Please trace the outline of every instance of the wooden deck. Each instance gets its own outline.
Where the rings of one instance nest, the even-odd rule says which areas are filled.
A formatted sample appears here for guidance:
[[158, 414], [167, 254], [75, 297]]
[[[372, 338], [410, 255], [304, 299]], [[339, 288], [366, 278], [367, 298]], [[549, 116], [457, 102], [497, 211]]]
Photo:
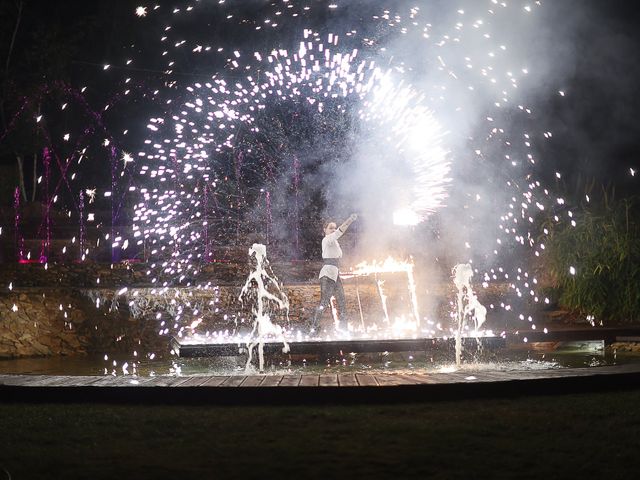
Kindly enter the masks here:
[[474, 371], [468, 370], [449, 373], [348, 373], [214, 376], [164, 376], [146, 377], [124, 376], [58, 376], [36, 375], [0, 375], [0, 401], [7, 402], [13, 401], [46, 402], [50, 401], [135, 402], [163, 403], [186, 402], [238, 404], [329, 402], [355, 401], [368, 403], [379, 401], [415, 401], [512, 395], [582, 392], [616, 388], [640, 388], [640, 365], [623, 365], [587, 368], [513, 371]]

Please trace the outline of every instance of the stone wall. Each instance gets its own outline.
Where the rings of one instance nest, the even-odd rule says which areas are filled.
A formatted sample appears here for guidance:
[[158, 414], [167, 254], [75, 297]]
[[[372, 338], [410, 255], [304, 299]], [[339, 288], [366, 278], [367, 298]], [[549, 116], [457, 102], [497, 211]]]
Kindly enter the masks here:
[[[6, 286], [0, 294], [0, 358], [46, 355], [70, 355], [97, 352], [101, 353], [120, 352], [130, 353], [167, 352], [170, 336], [180, 331], [201, 333], [218, 331], [239, 332], [250, 330], [252, 318], [250, 311], [238, 301], [238, 296], [249, 268], [247, 264], [226, 264], [207, 266], [207, 274], [212, 279], [227, 277], [226, 283], [212, 282], [210, 288], [155, 288], [146, 283], [145, 265], [110, 265], [108, 264], [53, 265], [46, 269], [41, 265], [19, 265], [12, 269], [0, 269], [0, 280]], [[302, 264], [273, 265], [273, 269], [280, 278], [286, 277], [284, 289], [290, 301], [288, 321], [284, 314], [276, 318], [277, 323], [300, 327], [311, 317], [319, 301], [320, 291], [316, 278], [318, 266], [315, 262]], [[348, 314], [352, 322], [361, 322], [360, 311], [367, 325], [383, 320], [383, 311], [376, 284], [372, 278], [344, 280]], [[418, 285], [420, 316], [447, 322], [454, 294], [452, 284], [429, 284], [419, 278]], [[405, 276], [400, 274], [385, 275], [384, 292], [387, 296], [389, 317], [393, 318], [402, 314], [411, 314], [411, 305]], [[480, 300], [486, 305], [499, 302], [505, 295], [505, 287], [496, 286], [479, 292]], [[330, 325], [331, 317], [326, 313], [323, 320], [325, 327]]]
[[[156, 286], [152, 283], [153, 269], [147, 263], [125, 262], [110, 264], [89, 262], [77, 263], [52, 263], [47, 265], [38, 263], [6, 263], [0, 265], [0, 285], [7, 285], [11, 284], [15, 287], [71, 287], [120, 288], [124, 286], [133, 287], [151, 287]], [[204, 264], [198, 273], [184, 280], [181, 285], [186, 285], [189, 281], [193, 284], [210, 282], [217, 285], [237, 285], [243, 283], [251, 269], [249, 262], [230, 261]], [[314, 281], [321, 266], [320, 262], [279, 262], [272, 264], [272, 270], [280, 281], [286, 284]]]
[[[128, 290], [125, 294], [118, 295], [113, 289], [92, 289], [81, 292], [90, 300], [93, 312], [87, 324], [91, 350], [107, 351], [114, 348], [162, 351], [168, 343], [167, 337], [182, 331], [186, 333], [227, 332], [231, 334], [250, 330], [253, 318], [250, 309], [238, 300], [241, 286], [220, 286], [206, 291], [186, 288], [162, 290], [145, 288]], [[290, 302], [288, 314], [271, 308], [272, 317], [276, 323], [294, 328], [304, 328], [306, 323], [312, 316], [320, 298], [319, 284], [285, 285], [284, 290]], [[376, 285], [371, 282], [357, 285], [346, 283], [345, 292], [348, 314], [352, 322], [361, 322], [361, 316], [369, 324], [383, 319], [383, 312]], [[389, 314], [411, 311], [409, 303], [389, 302]], [[327, 328], [331, 326], [332, 318], [328, 313], [323, 316], [323, 323]], [[399, 296], [388, 285], [386, 291], [390, 297]]]
[[0, 358], [59, 355], [85, 354], [88, 343], [88, 339], [78, 331], [87, 319], [87, 312], [80, 308], [74, 307], [79, 299], [71, 292], [63, 290], [52, 290], [45, 292], [28, 291], [4, 293], [0, 296]]

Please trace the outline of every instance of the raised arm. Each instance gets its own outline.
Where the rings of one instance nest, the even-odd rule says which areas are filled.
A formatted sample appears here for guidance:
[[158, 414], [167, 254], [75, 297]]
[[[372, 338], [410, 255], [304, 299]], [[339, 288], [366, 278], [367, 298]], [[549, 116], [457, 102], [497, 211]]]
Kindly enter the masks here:
[[357, 215], [352, 213], [338, 229], [341, 233], [345, 233], [349, 226], [357, 219]]

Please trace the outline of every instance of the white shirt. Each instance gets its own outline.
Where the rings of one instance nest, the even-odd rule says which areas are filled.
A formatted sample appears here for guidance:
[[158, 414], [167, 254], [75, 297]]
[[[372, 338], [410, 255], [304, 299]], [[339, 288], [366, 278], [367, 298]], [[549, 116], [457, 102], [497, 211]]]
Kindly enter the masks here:
[[[337, 259], [342, 258], [342, 250], [337, 240], [344, 234], [341, 230], [337, 229], [336, 231], [324, 237], [322, 241], [322, 255], [323, 259]], [[324, 265], [319, 274], [319, 279], [325, 276], [335, 281], [337, 281], [339, 269], [333, 265]]]

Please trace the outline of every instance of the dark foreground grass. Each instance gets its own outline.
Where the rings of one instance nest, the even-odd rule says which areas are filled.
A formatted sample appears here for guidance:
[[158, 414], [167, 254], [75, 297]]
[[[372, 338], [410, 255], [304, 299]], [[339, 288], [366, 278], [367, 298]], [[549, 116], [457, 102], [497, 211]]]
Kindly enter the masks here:
[[471, 400], [395, 405], [225, 407], [221, 406], [168, 406], [72, 404], [61, 405], [0, 404], [0, 478], [25, 479], [123, 479], [292, 478], [307, 479], [412, 478], [463, 479], [491, 478], [546, 479], [569, 478], [592, 479], [638, 478], [638, 460], [640, 456], [640, 390], [621, 392], [531, 397], [513, 399]]

